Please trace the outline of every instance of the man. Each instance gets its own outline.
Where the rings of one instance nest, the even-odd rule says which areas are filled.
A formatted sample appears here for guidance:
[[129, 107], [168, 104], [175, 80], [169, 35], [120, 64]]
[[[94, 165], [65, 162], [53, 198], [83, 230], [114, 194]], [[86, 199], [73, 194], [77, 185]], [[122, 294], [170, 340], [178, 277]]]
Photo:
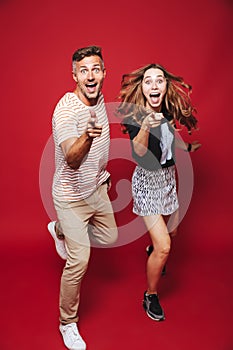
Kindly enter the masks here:
[[[114, 243], [117, 238], [117, 230], [111, 203], [107, 193], [111, 176], [106, 169], [108, 159], [110, 138], [109, 133], [109, 126], [104, 103], [104, 99], [101, 90], [106, 73], [100, 47], [93, 46], [78, 49], [72, 57], [73, 78], [76, 83], [76, 90], [66, 93], [60, 100], [55, 108], [52, 122], [55, 147], [55, 172], [53, 182], [53, 199], [58, 219], [58, 223], [52, 222], [47, 227], [55, 240], [56, 248], [59, 254], [63, 259], [67, 259], [61, 278], [60, 295], [60, 324], [59, 328], [66, 346], [69, 350], [86, 350], [86, 345], [79, 332], [77, 326], [81, 282], [86, 272], [90, 255], [91, 240], [104, 246]], [[61, 236], [64, 236], [64, 241], [60, 240]]]

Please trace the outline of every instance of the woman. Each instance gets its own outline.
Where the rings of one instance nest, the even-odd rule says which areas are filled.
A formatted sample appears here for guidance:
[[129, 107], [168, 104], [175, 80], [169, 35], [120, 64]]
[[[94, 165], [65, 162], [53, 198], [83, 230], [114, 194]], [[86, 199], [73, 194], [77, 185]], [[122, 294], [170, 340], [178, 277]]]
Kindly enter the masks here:
[[148, 316], [154, 320], [159, 321], [164, 320], [164, 312], [160, 304], [158, 296], [158, 283], [169, 254], [171, 243], [170, 235], [175, 235], [176, 227], [170, 233], [167, 226], [168, 218], [172, 215], [177, 217], [178, 207], [175, 173], [175, 157], [174, 152], [175, 144], [186, 151], [191, 152], [197, 150], [200, 146], [199, 142], [187, 143], [175, 139], [174, 135], [178, 123], [187, 127], [189, 133], [197, 127], [197, 119], [192, 115], [195, 111], [190, 100], [191, 86], [185, 83], [183, 79], [168, 72], [165, 68], [158, 64], [151, 64], [123, 76], [120, 94], [120, 103], [118, 111], [123, 117], [124, 132], [128, 132], [131, 142], [133, 156], [137, 163], [132, 178], [133, 212], [142, 217], [150, 235], [153, 247], [149, 250], [146, 270], [148, 287], [144, 294], [143, 306]]

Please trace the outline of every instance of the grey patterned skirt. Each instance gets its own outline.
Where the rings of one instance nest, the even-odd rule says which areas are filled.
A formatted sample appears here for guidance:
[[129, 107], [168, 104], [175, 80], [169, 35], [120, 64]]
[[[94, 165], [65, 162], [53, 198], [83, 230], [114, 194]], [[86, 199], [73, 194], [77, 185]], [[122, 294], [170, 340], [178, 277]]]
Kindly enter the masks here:
[[147, 170], [137, 165], [134, 171], [132, 178], [133, 212], [140, 216], [145, 216], [159, 214], [165, 215], [169, 215], [176, 211], [179, 207], [176, 189], [175, 166], [173, 166], [166, 168], [161, 168], [157, 170]]

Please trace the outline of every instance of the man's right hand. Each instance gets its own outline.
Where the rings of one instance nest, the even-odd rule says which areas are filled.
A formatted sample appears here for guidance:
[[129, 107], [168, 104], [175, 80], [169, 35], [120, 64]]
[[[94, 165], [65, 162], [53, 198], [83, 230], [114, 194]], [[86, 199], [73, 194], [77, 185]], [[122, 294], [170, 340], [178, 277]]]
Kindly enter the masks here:
[[103, 128], [101, 124], [98, 124], [97, 116], [93, 110], [90, 110], [90, 114], [91, 114], [90, 118], [88, 120], [86, 134], [91, 138], [93, 138], [101, 136], [102, 131], [102, 127]]

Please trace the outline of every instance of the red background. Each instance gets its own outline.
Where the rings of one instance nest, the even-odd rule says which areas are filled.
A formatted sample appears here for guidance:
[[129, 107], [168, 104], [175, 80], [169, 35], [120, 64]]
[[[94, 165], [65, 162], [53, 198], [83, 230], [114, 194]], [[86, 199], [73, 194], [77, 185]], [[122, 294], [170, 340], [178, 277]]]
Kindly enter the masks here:
[[[107, 102], [115, 101], [119, 91], [121, 75], [148, 63], [155, 62], [161, 63], [170, 71], [185, 78], [193, 87], [192, 99], [198, 111], [200, 130], [192, 136], [184, 135], [185, 140], [199, 139], [203, 148], [191, 155], [194, 169], [194, 190], [191, 205], [180, 227], [180, 231], [169, 259], [168, 274], [161, 282], [161, 297], [168, 319], [162, 323], [154, 323], [145, 316], [141, 306], [141, 300], [145, 285], [145, 247], [148, 242], [147, 234], [129, 245], [108, 250], [94, 249], [88, 272], [83, 285], [79, 327], [88, 344], [88, 350], [143, 349], [150, 347], [155, 348], [184, 350], [188, 349], [229, 350], [233, 349], [232, 322], [232, 182], [231, 168], [232, 156], [231, 110], [232, 94], [232, 36], [233, 4], [231, 0], [161, 1], [88, 1], [66, 0], [34, 1], [0, 0], [1, 50], [1, 168], [1, 283], [0, 350], [23, 349], [64, 349], [63, 344], [58, 332], [58, 303], [59, 281], [63, 263], [57, 256], [46, 228], [49, 219], [41, 201], [39, 185], [39, 169], [42, 152], [51, 133], [51, 115], [58, 100], [65, 92], [74, 89], [71, 73], [71, 55], [77, 48], [93, 44], [102, 46], [107, 72], [103, 90]], [[111, 170], [116, 180], [119, 169], [117, 162]], [[112, 137], [116, 136], [118, 129], [112, 129]]]

